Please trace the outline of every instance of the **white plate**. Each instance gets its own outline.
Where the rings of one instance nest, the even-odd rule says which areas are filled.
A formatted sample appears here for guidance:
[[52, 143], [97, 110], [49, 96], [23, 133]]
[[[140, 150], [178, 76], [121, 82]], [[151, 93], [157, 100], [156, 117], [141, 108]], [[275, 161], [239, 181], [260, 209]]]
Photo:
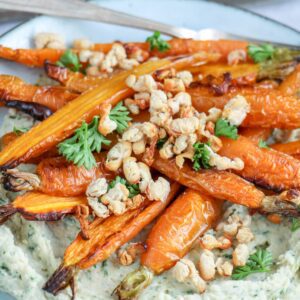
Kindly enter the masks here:
[[[100, 1], [94, 1], [107, 7], [160, 21], [179, 26], [185, 26], [194, 29], [198, 29], [210, 27], [237, 34], [250, 36], [262, 39], [271, 40], [300, 45], [300, 33], [292, 28], [250, 12], [236, 8], [211, 2], [187, 0], [183, 1], [177, 0], [159, 0], [155, 1], [139, 0], [128, 0]], [[55, 32], [63, 34], [69, 43], [76, 38], [87, 37], [93, 41], [104, 42], [110, 42], [114, 40], [133, 41], [144, 41], [149, 34], [149, 32], [117, 26], [85, 21], [42, 16], [34, 18], [26, 22], [5, 34], [0, 39], [0, 44], [16, 48], [27, 48], [32, 46], [32, 38], [38, 31]], [[0, 60], [0, 74], [6, 73], [7, 74], [17, 75], [29, 81], [34, 82], [40, 72], [35, 70]], [[0, 300], [7, 300], [12, 298], [0, 293]], [[0, 113], [4, 114], [4, 109], [1, 108]]]

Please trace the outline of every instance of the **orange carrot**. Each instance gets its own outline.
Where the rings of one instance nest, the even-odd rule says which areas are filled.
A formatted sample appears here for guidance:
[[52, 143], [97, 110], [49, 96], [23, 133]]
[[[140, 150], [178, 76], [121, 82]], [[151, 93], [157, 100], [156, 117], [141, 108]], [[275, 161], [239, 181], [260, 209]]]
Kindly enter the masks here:
[[74, 214], [77, 206], [82, 205], [87, 205], [86, 197], [57, 197], [46, 195], [42, 193], [34, 192], [30, 192], [17, 197], [11, 204], [9, 204], [0, 206], [0, 224], [4, 223], [12, 214], [19, 213], [24, 218], [28, 220], [43, 221], [54, 221], [58, 220], [62, 218], [68, 214]]
[[89, 240], [84, 240], [80, 234], [70, 245], [65, 252], [63, 263], [46, 283], [44, 289], [53, 294], [57, 294], [58, 291], [64, 288], [69, 284], [78, 269], [86, 269], [106, 259], [124, 244], [136, 236], [141, 230], [155, 219], [165, 208], [175, 196], [179, 189], [179, 184], [173, 183], [168, 197], [165, 202], [155, 201], [144, 201], [140, 207], [136, 209], [119, 216], [112, 216], [102, 222], [95, 220], [87, 231], [89, 235]]
[[62, 87], [54, 86], [45, 86], [41, 87], [29, 84], [27, 84], [19, 78], [14, 76], [6, 75], [0, 75], [0, 101], [6, 102], [12, 100], [30, 102], [37, 103], [45, 106], [49, 108], [54, 112], [63, 106], [68, 102], [76, 98], [79, 95], [71, 93], [67, 90]]
[[288, 76], [286, 77], [280, 85], [278, 89], [280, 91], [284, 94], [287, 95], [293, 96], [299, 98], [300, 84], [300, 65], [298, 65], [294, 71]]
[[210, 108], [215, 107], [222, 109], [229, 100], [238, 95], [244, 96], [250, 105], [250, 111], [242, 124], [245, 127], [256, 127], [273, 128], [292, 129], [300, 127], [300, 103], [296, 97], [285, 95], [283, 95], [280, 91], [267, 89], [249, 88], [239, 88], [235, 87], [230, 92], [225, 95], [217, 97], [212, 94], [208, 89], [202, 88], [190, 88], [188, 91], [192, 97], [193, 106], [199, 111], [207, 112]]
[[276, 150], [292, 156], [297, 159], [300, 159], [300, 141], [292, 141], [294, 142], [282, 143], [274, 144], [270, 146], [272, 148]]
[[231, 158], [240, 158], [244, 163], [244, 168], [241, 170], [234, 170], [234, 172], [254, 183], [267, 189], [271, 189], [276, 191], [280, 191], [288, 189], [299, 188], [300, 186], [300, 162], [297, 160], [281, 152], [270, 149], [265, 149], [261, 148], [245, 137], [239, 136], [238, 140], [234, 140], [226, 138], [222, 138], [223, 145], [218, 154]]
[[146, 250], [141, 257], [141, 268], [133, 272], [128, 274], [115, 291], [120, 299], [135, 299], [142, 290], [151, 283], [154, 275], [157, 275], [171, 268], [182, 258], [188, 253], [196, 239], [200, 236], [207, 230], [212, 227], [220, 215], [222, 202], [218, 202], [213, 199], [191, 189], [187, 189], [184, 193], [182, 193], [168, 209], [162, 215], [152, 229], [146, 241]]
[[254, 144], [258, 145], [259, 142], [267, 140], [270, 136], [272, 132], [272, 130], [268, 128], [242, 128], [239, 130], [239, 134], [247, 138], [253, 142]]

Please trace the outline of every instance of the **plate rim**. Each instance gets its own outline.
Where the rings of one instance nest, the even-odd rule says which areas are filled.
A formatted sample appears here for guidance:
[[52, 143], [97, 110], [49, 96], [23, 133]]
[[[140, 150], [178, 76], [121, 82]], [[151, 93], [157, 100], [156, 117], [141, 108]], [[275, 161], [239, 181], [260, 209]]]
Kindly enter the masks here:
[[[297, 29], [279, 21], [250, 10], [246, 8], [240, 7], [236, 5], [232, 5], [227, 3], [218, 2], [213, 0], [189, 0], [187, 1], [198, 3], [196, 2], [202, 1], [200, 2], [212, 3], [218, 6], [236, 10], [237, 11], [241, 11], [249, 15], [262, 19], [271, 23], [276, 24], [293, 32], [299, 35], [300, 37], [300, 30]], [[55, 16], [45, 15], [38, 15], [36, 16], [30, 17], [9, 29], [0, 35], [0, 40], [6, 36], [12, 33], [17, 29], [22, 27], [23, 26], [29, 24], [33, 21], [44, 16], [50, 17], [54, 17]], [[87, 0], [87, 2], [97, 2], [102, 3], [110, 1], [114, 1], [116, 2], [120, 0]], [[141, 2], [145, 2], [148, 0], [131, 0], [129, 1]], [[183, 0], [172, 0], [176, 2], [180, 2]], [[65, 19], [69, 18], [63, 17], [61, 18]]]

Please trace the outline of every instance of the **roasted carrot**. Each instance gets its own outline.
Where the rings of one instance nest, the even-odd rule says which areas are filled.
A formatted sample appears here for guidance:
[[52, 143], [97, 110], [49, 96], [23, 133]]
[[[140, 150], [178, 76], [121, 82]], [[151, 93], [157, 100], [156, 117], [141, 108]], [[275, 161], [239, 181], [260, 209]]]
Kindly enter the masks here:
[[6, 103], [10, 101], [31, 102], [40, 104], [46, 106], [54, 112], [63, 106], [68, 102], [76, 98], [79, 95], [71, 93], [63, 87], [55, 86], [43, 86], [41, 87], [25, 83], [24, 81], [19, 78], [15, 76], [5, 75], [0, 75], [0, 101]]
[[153, 227], [146, 241], [146, 250], [141, 256], [141, 268], [128, 274], [115, 291], [120, 299], [135, 299], [142, 290], [150, 284], [154, 275], [158, 275], [174, 266], [177, 262], [187, 254], [195, 240], [207, 230], [212, 227], [220, 215], [222, 203], [191, 189], [187, 189], [184, 193], [182, 193], [164, 213]]
[[65, 68], [57, 66], [57, 65], [46, 62], [45, 65], [45, 70], [48, 76], [49, 77], [57, 81], [70, 91], [80, 93], [84, 92], [99, 85], [107, 80], [108, 76], [106, 78], [86, 76], [81, 73], [77, 72], [73, 72]]
[[300, 162], [297, 160], [281, 152], [269, 149], [265, 149], [261, 148], [245, 137], [241, 136], [236, 140], [226, 138], [222, 138], [223, 145], [218, 154], [231, 158], [239, 158], [243, 160], [244, 164], [244, 168], [240, 170], [233, 171], [250, 181], [264, 188], [279, 191], [296, 188], [300, 188]]
[[[182, 55], [190, 54], [202, 51], [218, 53], [223, 61], [227, 60], [227, 55], [232, 51], [238, 49], [246, 50], [248, 43], [243, 41], [222, 40], [214, 41], [200, 41], [189, 39], [173, 39], [168, 41], [170, 46], [170, 50], [164, 52], [160, 52], [156, 50], [151, 51], [150, 55], [153, 56], [164, 57]], [[44, 62], [47, 60], [52, 63], [54, 63], [58, 61], [65, 50], [49, 49], [13, 49], [6, 47], [0, 46], [0, 58], [9, 60], [32, 67], [43, 67]], [[107, 53], [111, 48], [113, 44], [95, 44], [91, 50]], [[135, 46], [146, 51], [150, 51], [149, 43], [128, 43], [124, 44], [125, 48]], [[75, 49], [74, 52], [79, 51]]]
[[135, 70], [123, 73], [107, 81], [98, 87], [80, 96], [63, 107], [58, 111], [43, 122], [39, 124], [10, 144], [0, 153], [0, 167], [5, 168], [10, 168], [39, 155], [45, 152], [72, 134], [76, 128], [80, 127], [82, 121], [90, 122], [95, 115], [99, 114], [101, 105], [106, 103], [115, 104], [124, 98], [131, 95], [134, 92], [126, 86], [125, 80], [132, 72], [137, 75], [140, 75], [152, 72], [159, 68], [170, 65], [170, 61], [165, 60], [154, 61], [140, 65]]
[[190, 88], [188, 91], [192, 97], [193, 106], [199, 111], [207, 112], [210, 108], [215, 107], [222, 109], [228, 101], [237, 95], [241, 95], [245, 97], [250, 106], [250, 111], [242, 124], [245, 127], [256, 127], [273, 128], [292, 129], [300, 127], [300, 103], [296, 97], [282, 94], [280, 91], [274, 90], [254, 88], [234, 88], [225, 95], [217, 97], [213, 95], [211, 91], [202, 87]]
[[103, 152], [97, 156], [97, 165], [91, 169], [88, 170], [83, 167], [79, 167], [67, 161], [62, 157], [58, 157], [46, 158], [40, 161], [37, 166], [36, 174], [21, 172], [15, 169], [9, 170], [4, 174], [4, 186], [7, 190], [14, 191], [35, 190], [49, 195], [58, 196], [65, 196], [63, 197], [83, 195], [89, 183], [100, 176], [108, 179], [112, 179], [120, 173], [118, 172], [113, 173], [105, 169], [104, 165], [106, 154], [107, 153]]
[[77, 271], [81, 269], [86, 269], [106, 259], [124, 244], [136, 236], [141, 230], [155, 219], [165, 208], [175, 196], [179, 189], [179, 185], [173, 182], [168, 198], [165, 202], [155, 201], [154, 202], [144, 201], [139, 208], [129, 211], [122, 215], [118, 216], [112, 216], [100, 223], [99, 220], [95, 220], [90, 226], [88, 230], [89, 240], [84, 240], [80, 235], [70, 244], [65, 253], [63, 262], [57, 270], [47, 282], [44, 287], [45, 290], [56, 295], [58, 291], [68, 286], [71, 280]]
[[256, 209], [265, 214], [274, 213], [289, 215], [299, 216], [297, 205], [298, 192], [293, 194], [294, 189], [289, 190], [288, 195], [284, 192], [279, 195], [266, 196], [263, 192], [259, 190], [252, 184], [244, 180], [238, 176], [230, 172], [205, 169], [202, 169], [196, 172], [186, 162], [182, 168], [180, 168], [175, 164], [175, 159], [167, 160], [163, 159], [158, 155], [156, 153], [152, 167], [161, 173], [187, 187], [196, 190], [201, 193], [223, 200], [225, 199], [231, 202], [251, 208]]
[[18, 213], [24, 218], [28, 220], [43, 221], [54, 221], [58, 220], [62, 218], [68, 214], [74, 214], [77, 206], [82, 205], [87, 205], [86, 197], [57, 197], [46, 195], [42, 193], [36, 192], [29, 192], [17, 197], [11, 204], [4, 205], [0, 206], [0, 224], [4, 223], [12, 214]]
[[246, 78], [249, 83], [254, 83], [256, 80], [259, 73], [259, 68], [260, 68], [258, 64], [247, 64], [230, 65], [226, 64], [210, 64], [190, 67], [189, 70], [190, 71], [194, 74], [200, 74], [204, 77], [211, 76], [215, 77], [219, 77], [223, 76], [224, 73], [230, 73], [232, 79], [240, 79], [244, 78], [246, 81]]
[[299, 98], [300, 84], [300, 66], [299, 64], [296, 68], [290, 75], [285, 78], [278, 88], [283, 94], [293, 96]]
[[297, 159], [300, 159], [300, 141], [292, 141], [294, 142], [283, 143], [279, 143], [271, 145], [270, 147], [276, 150], [292, 156]]
[[22, 64], [26, 65], [30, 67], [42, 67], [45, 61], [47, 60], [53, 63], [54, 63], [59, 60], [60, 56], [64, 53], [64, 50], [50, 49], [13, 49], [0, 45], [0, 58], [13, 61]]
[[272, 132], [272, 130], [268, 128], [242, 128], [239, 130], [239, 134], [247, 138], [257, 145], [260, 141], [264, 141], [268, 139], [270, 136]]

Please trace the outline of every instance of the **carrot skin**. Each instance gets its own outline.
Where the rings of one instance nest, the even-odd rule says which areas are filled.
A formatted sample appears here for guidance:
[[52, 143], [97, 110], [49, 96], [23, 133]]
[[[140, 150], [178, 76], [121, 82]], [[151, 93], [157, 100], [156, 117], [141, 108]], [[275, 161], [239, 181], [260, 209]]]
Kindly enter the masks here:
[[300, 153], [300, 141], [292, 141], [294, 142], [280, 143], [274, 144], [270, 146], [273, 149], [284, 153], [292, 156], [295, 158], [299, 159]]
[[247, 138], [253, 142], [254, 144], [258, 145], [259, 142], [267, 140], [270, 136], [272, 132], [272, 130], [268, 128], [242, 128], [239, 130], [239, 134]]
[[252, 184], [244, 180], [231, 172], [201, 169], [197, 172], [192, 170], [191, 166], [186, 164], [180, 169], [176, 164], [174, 159], [168, 160], [163, 159], [157, 154], [156, 154], [152, 167], [161, 173], [187, 187], [198, 191], [199, 192], [212, 197], [223, 200], [225, 199], [231, 202], [246, 206], [252, 208], [259, 208], [264, 197], [264, 194], [260, 191]]
[[156, 274], [159, 274], [175, 265], [178, 260], [185, 256], [190, 249], [195, 240], [211, 227], [218, 218], [221, 212], [221, 206], [222, 202], [201, 194], [191, 189], [188, 189], [180, 195], [158, 220], [152, 229], [146, 241], [146, 251], [141, 256], [141, 264], [151, 270]]
[[239, 136], [238, 140], [234, 140], [226, 138], [222, 138], [223, 145], [219, 152], [220, 155], [228, 157], [232, 159], [237, 157], [244, 161], [244, 168], [241, 170], [235, 170], [233, 171], [250, 181], [264, 188], [276, 191], [280, 191], [288, 189], [299, 188], [300, 186], [300, 162], [292, 157], [278, 151], [270, 149], [264, 149], [259, 147], [245, 137]]

